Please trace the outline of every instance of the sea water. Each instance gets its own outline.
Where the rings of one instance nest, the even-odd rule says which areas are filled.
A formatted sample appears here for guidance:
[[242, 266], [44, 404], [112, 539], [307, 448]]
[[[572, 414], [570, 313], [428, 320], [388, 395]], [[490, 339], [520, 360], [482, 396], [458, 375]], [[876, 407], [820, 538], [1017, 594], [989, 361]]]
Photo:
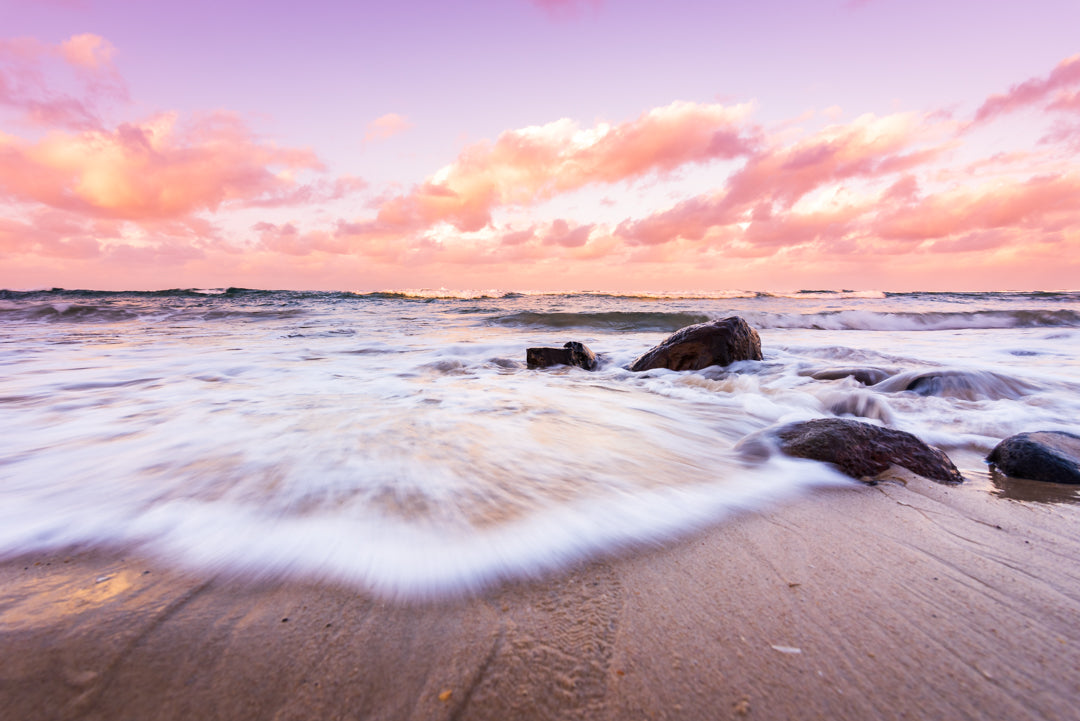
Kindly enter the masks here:
[[[635, 294], [412, 291], [373, 293], [264, 291], [233, 288], [130, 293], [56, 290], [0, 293], [0, 557], [75, 546], [129, 549], [206, 571], [324, 579], [396, 596], [474, 590], [498, 580], [545, 573], [626, 547], [665, 543], [744, 511], [793, 502], [810, 487], [855, 483], [824, 464], [778, 456], [750, 462], [735, 449], [742, 437], [787, 422], [847, 414], [914, 433], [950, 454], [972, 484], [990, 486], [982, 456], [1008, 434], [1034, 430], [1080, 430], [1080, 293], [705, 292]], [[760, 333], [765, 360], [693, 372], [627, 371], [633, 359], [682, 326], [733, 315], [744, 317]], [[600, 355], [599, 369], [526, 369], [526, 346], [560, 346], [569, 339], [584, 342]], [[890, 378], [869, 387], [849, 377], [819, 380], [812, 374], [836, 368], [878, 368]]]

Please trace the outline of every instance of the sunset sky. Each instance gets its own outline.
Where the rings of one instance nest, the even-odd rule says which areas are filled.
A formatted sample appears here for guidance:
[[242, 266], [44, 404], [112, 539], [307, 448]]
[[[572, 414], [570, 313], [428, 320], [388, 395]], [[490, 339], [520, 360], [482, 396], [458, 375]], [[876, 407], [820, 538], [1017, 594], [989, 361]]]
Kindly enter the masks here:
[[895, 290], [1080, 289], [1080, 3], [1075, 0], [759, 0], [540, 0], [256, 1], [0, 0], [0, 287], [130, 289], [243, 287], [358, 290], [422, 288], [664, 290], [843, 288]]

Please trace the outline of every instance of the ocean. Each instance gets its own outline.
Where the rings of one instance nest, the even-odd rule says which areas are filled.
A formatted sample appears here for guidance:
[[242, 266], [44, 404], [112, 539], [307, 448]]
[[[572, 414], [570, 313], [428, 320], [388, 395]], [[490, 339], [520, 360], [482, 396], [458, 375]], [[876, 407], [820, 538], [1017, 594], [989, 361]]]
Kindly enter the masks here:
[[[946, 451], [968, 479], [960, 492], [996, 494], [1006, 503], [1077, 502], [1070, 489], [1029, 497], [989, 471], [981, 458], [1008, 434], [1037, 430], [1080, 431], [1080, 292], [896, 293], [808, 290], [785, 294], [735, 291], [667, 293], [408, 291], [368, 293], [271, 291], [231, 288], [150, 292], [0, 291], [0, 558], [67, 547], [129, 550], [206, 572], [327, 580], [385, 596], [408, 597], [476, 591], [497, 582], [546, 574], [604, 555], [669, 543], [740, 513], [794, 502], [812, 488], [857, 484], [821, 463], [778, 457], [752, 463], [734, 449], [743, 437], [778, 424], [833, 415], [852, 415], [913, 433]], [[764, 360], [693, 372], [626, 371], [633, 359], [682, 326], [733, 315], [744, 317], [761, 335]], [[568, 340], [583, 341], [601, 357], [599, 370], [525, 368], [527, 346], [560, 346]], [[878, 368], [889, 377], [869, 387], [849, 377], [816, 380], [813, 374], [840, 368]]]

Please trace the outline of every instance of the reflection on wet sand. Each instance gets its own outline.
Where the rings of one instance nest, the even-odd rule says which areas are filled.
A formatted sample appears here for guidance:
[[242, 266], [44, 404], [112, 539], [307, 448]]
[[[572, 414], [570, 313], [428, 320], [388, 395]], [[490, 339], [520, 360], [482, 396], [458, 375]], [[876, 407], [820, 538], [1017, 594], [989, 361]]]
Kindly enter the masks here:
[[7, 578], [0, 593], [0, 631], [14, 630], [45, 626], [97, 609], [108, 604], [135, 596], [148, 585], [149, 572], [114, 567], [88, 574], [86, 564], [69, 564], [72, 559], [58, 559], [51, 561], [26, 562], [22, 573]]
[[990, 468], [989, 475], [995, 489], [993, 493], [999, 497], [1014, 500], [1030, 502], [1080, 504], [1080, 486], [1045, 482], [1011, 477], [1004, 474], [995, 468]]

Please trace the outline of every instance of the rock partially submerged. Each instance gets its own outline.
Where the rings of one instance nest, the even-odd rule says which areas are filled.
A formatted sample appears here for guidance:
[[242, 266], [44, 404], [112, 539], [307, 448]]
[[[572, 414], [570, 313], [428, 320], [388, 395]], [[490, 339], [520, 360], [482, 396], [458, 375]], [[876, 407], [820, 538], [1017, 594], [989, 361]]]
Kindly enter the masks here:
[[893, 376], [876, 385], [875, 390], [889, 392], [909, 391], [924, 396], [935, 396], [948, 397], [964, 400], [984, 400], [1019, 399], [1034, 392], [1035, 388], [1029, 383], [1017, 378], [985, 370], [971, 369], [935, 369], [927, 371], [912, 371]]
[[807, 373], [810, 377], [816, 380], [838, 380], [843, 378], [850, 377], [862, 384], [868, 386], [877, 384], [895, 374], [897, 370], [868, 366], [863, 367], [842, 367], [818, 369]]
[[725, 319], [693, 325], [683, 328], [670, 336], [660, 344], [639, 357], [629, 366], [630, 371], [642, 371], [658, 368], [665, 368], [676, 371], [699, 370], [712, 366], [725, 366], [740, 360], [762, 360], [759, 334], [742, 318], [733, 316]]
[[1008, 476], [1046, 482], [1074, 484], [1080, 484], [1080, 436], [1061, 431], [1043, 431], [1017, 434], [1003, 440], [995, 447], [986, 460]]
[[558, 365], [576, 366], [591, 371], [597, 367], [597, 355], [583, 343], [573, 341], [569, 341], [561, 348], [539, 347], [526, 349], [526, 360], [528, 368], [543, 368]]
[[895, 464], [912, 472], [935, 481], [952, 484], [963, 482], [963, 477], [944, 452], [925, 443], [910, 433], [849, 419], [827, 418], [791, 424], [780, 428], [775, 435], [779, 442], [781, 451], [788, 455], [831, 463], [844, 473], [857, 479], [871, 479]]

